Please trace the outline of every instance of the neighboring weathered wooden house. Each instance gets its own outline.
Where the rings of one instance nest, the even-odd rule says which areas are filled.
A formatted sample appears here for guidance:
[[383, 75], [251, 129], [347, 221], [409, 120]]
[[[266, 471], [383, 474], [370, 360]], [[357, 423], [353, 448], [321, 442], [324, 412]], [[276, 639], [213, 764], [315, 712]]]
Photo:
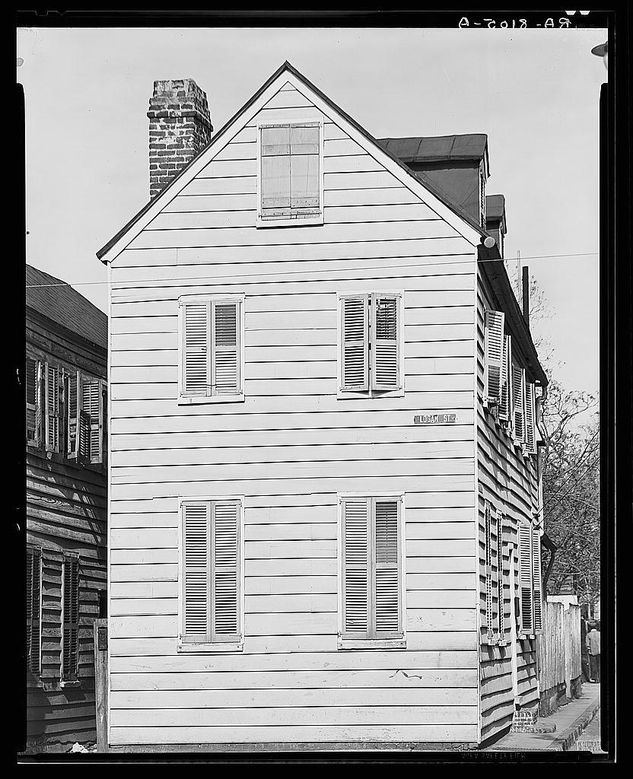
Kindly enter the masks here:
[[95, 718], [92, 619], [105, 614], [106, 562], [106, 505], [105, 430], [107, 343], [107, 316], [67, 284], [29, 265], [26, 269], [26, 476], [26, 577], [27, 746], [32, 750], [58, 748], [75, 741], [95, 740]]
[[109, 743], [112, 747], [187, 748], [194, 744], [301, 744], [305, 749], [342, 744], [476, 745], [508, 728], [517, 709], [523, 714], [538, 700], [535, 652], [540, 616], [539, 480], [537, 407], [547, 382], [498, 252], [506, 229], [503, 197], [486, 198], [488, 164], [486, 135], [376, 140], [286, 62], [213, 138], [204, 93], [191, 81], [156, 82], [150, 112], [150, 203], [99, 252], [111, 278], [110, 401]]

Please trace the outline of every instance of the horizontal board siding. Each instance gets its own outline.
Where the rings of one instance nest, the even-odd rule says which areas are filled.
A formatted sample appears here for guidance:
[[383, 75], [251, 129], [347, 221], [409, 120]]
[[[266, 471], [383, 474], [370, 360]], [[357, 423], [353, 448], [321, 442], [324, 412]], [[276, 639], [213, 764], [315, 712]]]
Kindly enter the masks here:
[[[243, 128], [128, 246], [112, 265], [110, 619], [111, 743], [178, 743], [238, 741], [340, 741], [346, 738], [458, 742], [477, 739], [477, 536], [474, 517], [475, 500], [473, 379], [476, 368], [474, 248], [377, 161], [381, 152], [369, 155], [326, 116], [324, 128], [324, 225], [256, 229], [256, 119]], [[338, 651], [338, 492], [375, 491], [377, 486], [406, 494], [404, 553], [406, 650]], [[239, 655], [178, 654], [178, 497], [244, 495], [244, 649]], [[179, 295], [244, 293], [244, 402], [185, 406], [177, 405], [177, 321]], [[337, 399], [337, 292], [404, 291], [405, 396]], [[256, 117], [268, 121], [321, 117], [304, 96], [285, 88]], [[427, 411], [456, 413], [455, 424], [414, 425], [413, 416]]]

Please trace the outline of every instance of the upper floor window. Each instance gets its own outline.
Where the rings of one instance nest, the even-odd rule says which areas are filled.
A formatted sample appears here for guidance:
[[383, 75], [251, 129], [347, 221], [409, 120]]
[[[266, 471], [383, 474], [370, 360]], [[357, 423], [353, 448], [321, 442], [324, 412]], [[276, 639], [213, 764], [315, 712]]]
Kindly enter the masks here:
[[514, 442], [522, 447], [527, 454], [537, 454], [536, 397], [535, 383], [527, 381], [526, 371], [512, 354], [512, 343], [511, 336], [504, 333], [505, 317], [504, 312], [485, 310], [484, 345], [484, 402], [490, 407], [495, 408], [499, 420], [505, 423]]
[[317, 224], [322, 222], [322, 126], [320, 122], [266, 125], [259, 127], [259, 186], [258, 225], [290, 223]]
[[29, 446], [60, 454], [76, 462], [97, 464], [103, 462], [105, 449], [104, 442], [106, 407], [106, 384], [104, 380], [88, 375], [81, 371], [50, 361], [45, 361], [27, 357], [25, 373], [26, 379], [26, 438]]
[[189, 403], [224, 400], [228, 401], [243, 400], [243, 351], [242, 346], [243, 296], [193, 296], [180, 300], [180, 382], [179, 399], [181, 403]]
[[403, 339], [402, 318], [402, 293], [365, 293], [354, 295], [340, 295], [340, 360], [339, 393], [365, 393], [374, 394], [403, 391], [402, 343]]

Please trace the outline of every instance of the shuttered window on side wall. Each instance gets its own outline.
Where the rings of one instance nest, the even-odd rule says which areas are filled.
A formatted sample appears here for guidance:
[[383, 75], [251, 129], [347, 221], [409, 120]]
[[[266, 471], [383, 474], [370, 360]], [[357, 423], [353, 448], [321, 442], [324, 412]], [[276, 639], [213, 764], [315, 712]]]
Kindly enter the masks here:
[[528, 453], [533, 454], [537, 454], [536, 431], [536, 408], [535, 385], [529, 381], [526, 385], [525, 404], [525, 442]]
[[342, 364], [342, 390], [348, 390], [361, 391], [369, 389], [369, 312], [367, 295], [345, 297], [341, 299], [342, 313], [342, 352], [341, 356]]
[[41, 667], [41, 550], [33, 548], [27, 548], [26, 555], [26, 637], [27, 669], [35, 675], [39, 675]]
[[65, 555], [63, 562], [62, 585], [62, 608], [61, 681], [76, 681], [78, 673], [79, 636], [79, 557]]
[[342, 636], [348, 639], [387, 639], [403, 637], [401, 592], [402, 574], [401, 545], [401, 498], [351, 497], [341, 499], [342, 542], [341, 586]]
[[530, 634], [534, 633], [533, 606], [533, 580], [532, 557], [532, 529], [530, 525], [520, 523], [519, 528], [519, 577], [520, 599], [520, 634]]
[[504, 344], [504, 328], [505, 316], [503, 312], [488, 310], [485, 312], [484, 345], [484, 365], [485, 385], [484, 392], [485, 398], [488, 403], [497, 405], [501, 403], [502, 391], [502, 372]]
[[485, 543], [485, 591], [486, 615], [487, 641], [491, 642], [493, 635], [493, 595], [492, 572], [492, 518], [490, 505], [486, 501], [484, 509]]
[[46, 363], [45, 366], [45, 446], [47, 451], [54, 452], [59, 452], [60, 428], [60, 369], [56, 366]]
[[81, 410], [85, 416], [83, 422], [80, 418], [80, 435], [84, 436], [86, 423], [89, 423], [89, 444], [87, 448], [89, 455], [89, 462], [94, 463], [101, 463], [103, 459], [104, 402], [103, 383], [100, 379], [89, 378], [83, 375], [81, 385]]
[[370, 346], [371, 360], [371, 384], [373, 390], [396, 390], [400, 388], [399, 364], [399, 300], [397, 296], [382, 294], [371, 294], [371, 315], [370, 322], [371, 342]]
[[241, 300], [209, 299], [201, 301], [182, 302], [181, 380], [180, 397], [198, 398], [241, 395], [242, 390], [241, 326], [242, 308]]
[[498, 609], [497, 613], [498, 621], [498, 634], [500, 642], [505, 642], [505, 586], [504, 565], [503, 524], [503, 514], [497, 513], [497, 541], [498, 561], [497, 584]]
[[241, 555], [240, 551], [241, 519], [241, 502], [237, 500], [214, 500], [210, 501], [187, 501], [182, 503], [182, 537], [184, 547], [182, 551], [182, 616], [181, 637], [184, 644], [234, 643], [241, 641]]
[[40, 392], [40, 362], [27, 356], [25, 367], [26, 401], [26, 436], [28, 445], [39, 446], [41, 437], [41, 415]]

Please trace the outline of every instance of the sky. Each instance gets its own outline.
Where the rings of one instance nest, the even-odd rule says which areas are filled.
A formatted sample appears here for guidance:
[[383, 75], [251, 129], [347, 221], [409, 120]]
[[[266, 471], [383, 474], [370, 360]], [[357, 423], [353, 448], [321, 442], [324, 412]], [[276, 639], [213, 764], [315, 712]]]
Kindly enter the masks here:
[[597, 393], [599, 382], [599, 91], [608, 74], [601, 61], [590, 53], [592, 47], [606, 40], [606, 30], [358, 28], [213, 28], [69, 29], [19, 28], [17, 35], [17, 80], [25, 89], [27, 262], [71, 284], [97, 306], [107, 311], [107, 272], [95, 254], [149, 199], [147, 108], [155, 79], [192, 78], [207, 93], [214, 129], [219, 130], [286, 59], [375, 137], [487, 133], [491, 172], [486, 193], [505, 195], [507, 220], [506, 257], [520, 256], [547, 299], [550, 315], [532, 323], [533, 334], [550, 342], [555, 377], [568, 389]]

